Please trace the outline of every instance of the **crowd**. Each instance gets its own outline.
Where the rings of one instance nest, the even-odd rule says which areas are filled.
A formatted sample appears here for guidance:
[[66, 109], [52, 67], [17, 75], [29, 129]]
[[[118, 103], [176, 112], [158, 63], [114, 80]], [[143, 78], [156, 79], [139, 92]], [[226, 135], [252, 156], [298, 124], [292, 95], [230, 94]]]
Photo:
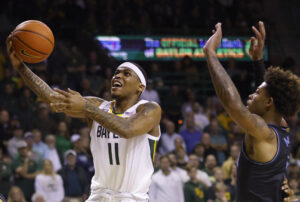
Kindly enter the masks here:
[[[218, 19], [223, 18], [225, 30], [231, 30], [232, 33], [245, 34], [251, 25], [262, 19], [263, 3], [259, 0], [225, 0], [203, 1], [200, 5], [198, 1], [168, 0], [159, 1], [69, 0], [58, 0], [54, 1], [40, 0], [9, 0], [0, 2], [0, 20], [2, 25], [0, 29], [0, 37], [4, 39], [12, 27], [25, 19], [38, 19], [47, 23], [55, 33], [56, 41], [55, 51], [47, 61], [29, 67], [52, 87], [64, 89], [68, 87], [78, 91], [85, 96], [98, 96], [110, 101], [110, 80], [118, 63], [110, 57], [93, 40], [94, 34], [205, 34]], [[230, 118], [214, 95], [205, 63], [193, 61], [186, 57], [181, 60], [166, 62], [138, 62], [148, 73], [147, 88], [140, 98], [159, 102], [164, 112], [161, 122], [162, 135], [157, 148], [154, 165], [155, 171], [149, 193], [152, 201], [156, 202], [177, 201], [235, 201], [236, 165], [244, 132]], [[1, 45], [0, 52], [0, 193], [12, 201], [82, 201], [89, 196], [91, 179], [94, 172], [93, 161], [89, 146], [89, 127], [85, 121], [54, 113], [32, 93], [9, 63], [5, 48]], [[296, 115], [287, 119], [292, 135], [291, 160], [288, 169], [289, 186], [299, 195], [300, 137], [300, 116]], [[244, 101], [254, 89], [251, 63], [231, 61], [225, 62], [227, 71], [236, 85]], [[293, 69], [293, 60], [287, 59], [282, 67]]]

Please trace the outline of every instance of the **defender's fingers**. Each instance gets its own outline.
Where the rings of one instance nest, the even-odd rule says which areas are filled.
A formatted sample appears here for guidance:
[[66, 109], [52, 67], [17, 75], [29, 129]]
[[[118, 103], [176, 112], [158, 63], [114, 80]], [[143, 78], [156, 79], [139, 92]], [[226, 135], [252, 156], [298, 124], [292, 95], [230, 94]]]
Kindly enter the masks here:
[[258, 25], [259, 23], [259, 30], [262, 36], [262, 39], [265, 40], [266, 34], [264, 23], [261, 21], [259, 21]]
[[261, 33], [253, 26], [252, 25], [252, 29], [254, 32], [258, 41], [258, 44], [259, 46], [263, 46], [264, 41], [263, 40]]
[[249, 51], [253, 51], [255, 45], [255, 41], [256, 41], [255, 37], [251, 37], [250, 42], [250, 47]]

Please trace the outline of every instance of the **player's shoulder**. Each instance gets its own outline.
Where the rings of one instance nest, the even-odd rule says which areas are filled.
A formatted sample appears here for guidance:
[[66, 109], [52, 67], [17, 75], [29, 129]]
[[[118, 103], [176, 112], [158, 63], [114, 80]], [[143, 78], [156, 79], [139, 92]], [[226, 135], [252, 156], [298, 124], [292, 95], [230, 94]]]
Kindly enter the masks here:
[[144, 100], [142, 101], [144, 102], [137, 107], [137, 111], [148, 109], [146, 110], [156, 110], [161, 111], [161, 107], [160, 106], [157, 102], [152, 101], [148, 101]]
[[98, 107], [104, 102], [107, 101], [103, 99], [98, 97], [90, 96], [84, 96], [84, 98], [91, 102]]

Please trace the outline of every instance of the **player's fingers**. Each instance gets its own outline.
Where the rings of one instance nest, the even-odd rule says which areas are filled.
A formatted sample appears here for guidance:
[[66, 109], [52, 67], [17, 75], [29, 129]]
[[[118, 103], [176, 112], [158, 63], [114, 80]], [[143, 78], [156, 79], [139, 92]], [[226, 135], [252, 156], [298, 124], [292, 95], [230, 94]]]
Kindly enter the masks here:
[[217, 31], [214, 30], [212, 30], [212, 34], [213, 34]]
[[252, 29], [254, 32], [258, 41], [258, 45], [261, 46], [263, 46], [263, 41], [261, 33], [253, 26], [252, 25]]
[[53, 98], [55, 100], [67, 103], [69, 102], [69, 100], [66, 96], [56, 93], [58, 94], [50, 94], [50, 98]]
[[249, 50], [251, 53], [254, 49], [255, 43], [256, 40], [255, 37], [251, 37], [250, 42], [250, 46]]
[[59, 93], [67, 97], [71, 96], [69, 94], [69, 93], [60, 89], [55, 88], [54, 90]]
[[68, 92], [74, 95], [79, 94], [79, 92], [73, 90], [69, 88], [68, 87]]
[[266, 34], [264, 23], [261, 21], [259, 21], [258, 25], [259, 23], [259, 30], [262, 36], [262, 39], [265, 40]]

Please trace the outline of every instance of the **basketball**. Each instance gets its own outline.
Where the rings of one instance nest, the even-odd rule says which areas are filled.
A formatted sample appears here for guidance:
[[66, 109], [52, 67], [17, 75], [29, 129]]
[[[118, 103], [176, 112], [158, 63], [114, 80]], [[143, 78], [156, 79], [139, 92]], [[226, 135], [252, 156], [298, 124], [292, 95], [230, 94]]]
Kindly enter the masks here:
[[23, 22], [16, 27], [12, 33], [12, 46], [17, 55], [22, 58], [24, 62], [29, 63], [37, 63], [41, 62], [49, 57], [53, 50], [54, 46], [54, 38], [53, 34], [51, 30], [47, 25], [42, 22], [35, 20], [29, 20]]

